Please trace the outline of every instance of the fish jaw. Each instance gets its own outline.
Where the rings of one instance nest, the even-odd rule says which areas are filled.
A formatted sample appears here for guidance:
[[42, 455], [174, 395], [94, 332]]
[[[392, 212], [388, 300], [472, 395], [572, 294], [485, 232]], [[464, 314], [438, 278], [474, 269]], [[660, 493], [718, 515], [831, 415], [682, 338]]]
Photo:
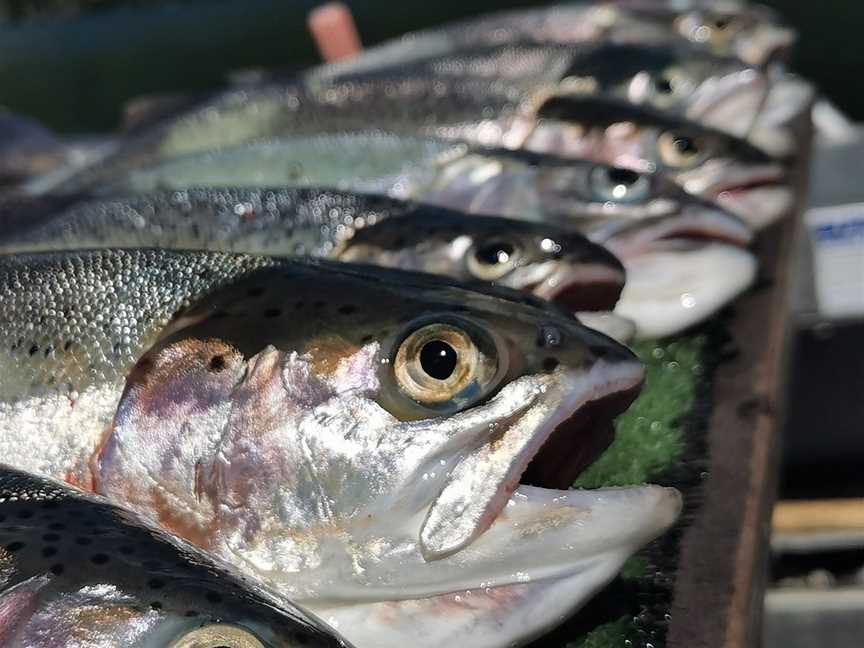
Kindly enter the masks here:
[[681, 495], [674, 489], [651, 486], [589, 490], [558, 491], [519, 486], [488, 532], [462, 554], [432, 563], [430, 568], [421, 569], [420, 578], [433, 577], [439, 595], [355, 604], [306, 603], [316, 614], [342, 632], [359, 648], [403, 646], [407, 635], [420, 648], [449, 644], [491, 648], [525, 643], [557, 624], [578, 609], [617, 574], [627, 558], [674, 523], [681, 509]]
[[564, 263], [552, 262], [541, 281], [525, 287], [539, 297], [555, 302], [572, 311], [611, 310], [617, 301], [625, 282], [624, 269], [601, 264], [587, 264], [569, 265]]
[[[591, 403], [613, 398], [618, 409], [623, 412], [635, 396], [645, 377], [642, 368], [635, 362], [608, 363], [601, 360], [587, 373], [562, 372], [556, 384], [547, 386], [548, 391], [560, 391], [549, 402], [558, 404], [546, 412], [536, 411], [532, 418], [525, 417], [516, 425], [512, 426], [491, 443], [483, 445], [460, 462], [450, 475], [447, 483], [428, 510], [420, 532], [420, 549], [426, 561], [433, 561], [462, 550], [484, 532], [500, 514], [511, 492], [515, 488], [536, 456], [540, 464], [547, 464], [559, 455], [568, 459], [563, 467], [556, 461], [551, 475], [543, 466], [533, 470], [538, 476], [531, 479], [548, 483], [557, 480], [570, 484], [575, 477], [569, 470], [577, 473], [600, 452], [591, 452], [591, 458], [574, 461], [573, 451], [554, 452], [555, 457], [543, 457], [550, 452], [543, 447], [549, 442], [556, 446], [565, 438], [564, 445], [574, 446], [573, 437], [598, 433], [597, 426], [586, 425], [578, 414]], [[624, 393], [623, 403], [616, 397]]]
[[675, 249], [675, 241], [666, 250], [662, 246], [625, 262], [629, 278], [616, 309], [616, 313], [636, 322], [638, 339], [663, 337], [676, 334], [704, 320], [728, 304], [751, 285], [755, 279], [757, 267], [756, 259], [749, 251], [722, 242], [696, 242], [688, 249]]
[[578, 319], [587, 327], [600, 332], [623, 344], [629, 344], [634, 339], [636, 331], [635, 323], [628, 319], [620, 316], [613, 312], [603, 311], [587, 311], [575, 313]]
[[738, 57], [745, 62], [752, 65], [763, 65], [769, 62], [782, 59], [785, 54], [794, 44], [797, 39], [796, 33], [792, 28], [782, 25], [763, 22], [754, 29], [749, 31], [746, 36], [738, 39], [735, 44], [735, 52]]
[[642, 254], [651, 252], [658, 244], [662, 246], [669, 240], [680, 239], [693, 239], [718, 241], [741, 247], [749, 245], [754, 238], [753, 233], [749, 226], [732, 214], [707, 204], [691, 204], [682, 208], [680, 212], [672, 216], [646, 219], [632, 223], [610, 221], [591, 233], [594, 240], [602, 242], [622, 260], [632, 259]]
[[784, 165], [777, 163], [740, 164], [727, 158], [710, 161], [698, 168], [678, 174], [676, 179], [687, 192], [713, 202], [737, 216], [757, 231], [777, 221], [788, 212], [792, 205], [795, 194]]
[[686, 107], [684, 113], [688, 120], [725, 132], [737, 137], [745, 137], [756, 120], [769, 93], [769, 83], [765, 75], [753, 69], [743, 69], [718, 77], [714, 77], [703, 82]]

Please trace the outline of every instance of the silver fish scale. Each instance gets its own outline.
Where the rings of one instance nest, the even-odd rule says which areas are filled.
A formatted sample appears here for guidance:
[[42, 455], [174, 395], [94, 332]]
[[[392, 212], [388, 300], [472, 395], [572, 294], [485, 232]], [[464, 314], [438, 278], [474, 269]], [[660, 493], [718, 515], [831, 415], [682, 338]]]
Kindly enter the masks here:
[[178, 310], [225, 281], [267, 264], [267, 259], [214, 253], [191, 256], [154, 250], [130, 250], [101, 253], [8, 257], [0, 259], [0, 361], [4, 370], [0, 374], [0, 394], [7, 401], [44, 390], [79, 391], [97, 380], [112, 381], [122, 379], [131, 365]]
[[[31, 612], [10, 615], [2, 629], [15, 628], [14, 646], [39, 646], [58, 645], [44, 636], [72, 631], [78, 640], [72, 644], [105, 648], [123, 645], [159, 646], [191, 629], [217, 623], [235, 623], [259, 633], [265, 644], [277, 648], [307, 646], [336, 648], [348, 646], [319, 621], [276, 594], [188, 544], [150, 526], [133, 513], [59, 484], [3, 466], [0, 470], [0, 558], [4, 571], [0, 599], [18, 586], [39, 597]], [[115, 619], [78, 615], [74, 612], [102, 604], [109, 611], [113, 605], [126, 610], [128, 625]], [[186, 623], [178, 622], [190, 610], [194, 612]], [[3, 646], [11, 639], [7, 633]]]
[[[342, 130], [369, 128], [371, 121], [397, 132], [411, 131], [419, 123], [425, 123], [431, 134], [435, 132], [436, 120], [445, 124], [464, 123], [466, 128], [477, 128], [477, 123], [491, 118], [504, 119], [514, 116], [528, 97], [519, 87], [495, 80], [451, 79], [446, 83], [430, 78], [374, 79], [347, 81], [316, 91], [308, 91], [299, 86], [268, 86], [253, 90], [234, 91], [223, 95], [206, 108], [196, 111], [165, 127], [158, 154], [165, 157], [239, 143], [260, 137], [284, 133], [298, 134], [325, 131], [336, 122]], [[141, 155], [148, 147], [153, 134], [147, 134], [132, 155]], [[127, 157], [122, 153], [107, 162], [109, 166]]]
[[266, 254], [326, 256], [342, 241], [350, 238], [358, 228], [412, 212], [412, 204], [396, 202], [387, 198], [308, 189], [275, 191], [252, 189], [223, 189], [219, 188], [176, 191], [102, 202], [84, 203], [48, 220], [45, 224], [36, 223], [12, 236], [4, 252], [69, 248], [72, 240], [76, 248], [131, 247], [158, 247], [178, 249], [197, 249]]

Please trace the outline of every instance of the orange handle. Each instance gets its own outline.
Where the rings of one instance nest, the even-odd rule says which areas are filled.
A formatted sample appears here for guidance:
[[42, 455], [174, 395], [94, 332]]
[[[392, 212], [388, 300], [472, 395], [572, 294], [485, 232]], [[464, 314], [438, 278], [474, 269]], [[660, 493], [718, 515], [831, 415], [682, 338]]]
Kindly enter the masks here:
[[308, 17], [307, 24], [321, 56], [325, 63], [353, 57], [360, 52], [362, 48], [356, 27], [350, 10], [345, 4], [338, 2], [332, 2], [320, 6], [311, 11]]

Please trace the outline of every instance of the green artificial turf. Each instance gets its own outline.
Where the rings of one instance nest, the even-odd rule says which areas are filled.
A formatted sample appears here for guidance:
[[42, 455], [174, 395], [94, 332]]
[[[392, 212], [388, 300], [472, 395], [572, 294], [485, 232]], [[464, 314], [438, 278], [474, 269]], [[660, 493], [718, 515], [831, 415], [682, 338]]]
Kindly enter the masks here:
[[682, 425], [693, 404], [698, 379], [702, 372], [700, 360], [705, 341], [703, 334], [663, 342], [649, 341], [637, 343], [633, 349], [648, 368], [646, 382], [639, 399], [616, 421], [616, 438], [608, 450], [582, 474], [574, 485], [578, 487], [591, 488], [640, 484], [658, 477], [683, 455], [686, 447], [686, 438]]
[[[607, 450], [576, 482], [575, 487], [590, 488], [631, 485], [660, 480], [685, 456], [688, 442], [686, 424], [694, 404], [699, 381], [703, 374], [702, 355], [706, 345], [706, 334], [697, 334], [669, 340], [640, 342], [633, 348], [647, 368], [646, 384], [640, 396], [627, 412], [616, 421], [616, 439]], [[636, 648], [640, 646], [662, 648], [655, 640], [645, 640], [633, 619], [641, 612], [634, 608], [631, 614], [601, 624], [564, 644], [564, 648]], [[639, 580], [647, 581], [657, 576], [646, 559], [638, 555], [628, 560], [619, 578], [639, 586]]]

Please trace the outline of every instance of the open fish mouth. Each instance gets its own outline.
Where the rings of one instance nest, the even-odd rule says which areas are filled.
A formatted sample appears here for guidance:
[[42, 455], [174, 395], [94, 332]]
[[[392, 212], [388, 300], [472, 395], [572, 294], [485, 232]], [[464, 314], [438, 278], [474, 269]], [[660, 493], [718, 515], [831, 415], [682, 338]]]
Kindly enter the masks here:
[[718, 187], [712, 191], [714, 200], [721, 206], [742, 218], [755, 229], [760, 230], [776, 222], [790, 211], [794, 202], [794, 192], [790, 186], [781, 182], [776, 178], [757, 178], [752, 181], [735, 185], [729, 185]]
[[624, 286], [625, 276], [623, 269], [602, 265], [579, 264], [575, 266], [565, 266], [557, 268], [541, 281], [528, 287], [535, 295], [558, 304], [572, 312], [583, 311], [600, 311], [611, 310], [617, 301]]
[[479, 539], [500, 516], [513, 492], [520, 484], [556, 489], [569, 487], [581, 471], [593, 462], [613, 440], [612, 421], [628, 407], [638, 394], [644, 379], [644, 369], [633, 356], [598, 360], [589, 371], [555, 370], [556, 381], [545, 385], [544, 395], [558, 405], [547, 408], [541, 420], [535, 420], [540, 408], [533, 408], [530, 416], [523, 416], [500, 435], [469, 454], [456, 465], [444, 487], [430, 506], [420, 531], [420, 548], [425, 561], [435, 561], [461, 551]]
[[[568, 489], [581, 472], [591, 464], [614, 440], [614, 419], [628, 408], [639, 394], [643, 379], [636, 380], [635, 375], [621, 377], [598, 388], [596, 392], [597, 396], [586, 402], [563, 421], [557, 425], [527, 467], [520, 480], [520, 485], [534, 486], [543, 489]], [[573, 439], [583, 439], [582, 445], [574, 448]]]
[[[428, 508], [424, 507], [415, 522], [387, 527], [391, 536], [401, 530], [405, 540], [384, 540], [373, 522], [351, 531], [352, 578], [324, 596], [298, 597], [308, 607], [346, 634], [357, 646], [402, 646], [406, 636], [423, 635], [420, 645], [440, 645], [446, 638], [460, 645], [497, 646], [518, 644], [559, 623], [613, 578], [630, 555], [667, 529], [676, 520], [682, 502], [676, 489], [651, 486], [589, 490], [565, 490], [581, 467], [591, 463], [608, 442], [611, 419], [629, 406], [644, 378], [643, 369], [632, 355], [599, 360], [589, 372], [557, 369], [542, 390], [542, 401], [556, 403], [540, 413], [529, 403], [514, 413], [509, 427], [498, 437], [469, 453], [449, 474], [443, 489]], [[540, 401], [536, 384], [528, 389], [536, 403]], [[382, 544], [394, 553], [382, 560]], [[414, 525], [421, 520], [419, 547]], [[526, 393], [516, 389], [506, 399]]]

